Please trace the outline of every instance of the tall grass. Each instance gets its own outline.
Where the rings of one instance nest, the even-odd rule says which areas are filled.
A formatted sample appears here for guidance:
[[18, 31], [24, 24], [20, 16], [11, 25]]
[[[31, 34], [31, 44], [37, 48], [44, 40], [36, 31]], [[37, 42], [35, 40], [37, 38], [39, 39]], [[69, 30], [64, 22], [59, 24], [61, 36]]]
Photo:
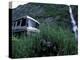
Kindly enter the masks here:
[[[44, 48], [40, 45], [40, 41], [43, 40], [47, 40], [51, 42], [56, 46], [57, 46], [56, 52], [57, 52], [56, 55], [59, 55], [57, 56], [62, 55], [72, 55], [77, 54], [77, 52], [78, 48], [77, 43], [74, 37], [74, 34], [69, 31], [69, 29], [62, 29], [61, 27], [55, 26], [53, 28], [48, 25], [46, 25], [44, 29], [44, 26], [41, 26], [40, 31], [40, 33], [39, 34], [35, 34], [35, 36], [27, 36], [23, 34], [19, 36], [18, 35], [14, 36], [13, 34], [12, 45], [12, 57], [14, 58], [29, 57], [37, 57], [42, 56], [45, 54], [43, 53], [44, 54], [40, 53], [43, 52], [40, 50]], [[52, 53], [53, 56], [55, 53], [53, 52]], [[49, 54], [49, 52], [45, 52], [48, 54]], [[53, 50], [54, 52], [54, 47]], [[45, 55], [47, 56], [46, 53]]]

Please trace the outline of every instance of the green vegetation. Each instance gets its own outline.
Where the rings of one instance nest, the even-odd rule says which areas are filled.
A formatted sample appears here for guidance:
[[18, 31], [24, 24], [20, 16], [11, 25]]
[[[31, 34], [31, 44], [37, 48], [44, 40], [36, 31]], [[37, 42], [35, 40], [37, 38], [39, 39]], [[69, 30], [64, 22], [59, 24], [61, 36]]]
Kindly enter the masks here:
[[[54, 56], [69, 55], [73, 55], [78, 54], [78, 43], [76, 39], [75, 41], [74, 33], [71, 32], [70, 27], [70, 19], [68, 11], [68, 6], [64, 5], [55, 5], [51, 4], [51, 5], [44, 4], [40, 4], [28, 3], [30, 4], [26, 4], [22, 6], [22, 5], [18, 7], [15, 9], [13, 9], [12, 14], [12, 19], [14, 20], [19, 17], [23, 16], [28, 15], [36, 19], [40, 22], [40, 32], [39, 34], [35, 34], [35, 36], [30, 36], [22, 34], [20, 36], [15, 34], [16, 35], [12, 35], [12, 58], [18, 58], [33, 57], [49, 56]], [[43, 40], [43, 41], [45, 40], [50, 41], [53, 46], [50, 48], [48, 48], [46, 44], [41, 45], [41, 41]], [[77, 6], [72, 6], [73, 12], [76, 19], [77, 17]], [[46, 51], [43, 51], [44, 50]]]
[[[15, 58], [28, 57], [32, 57], [45, 56], [49, 56], [46, 54], [49, 54], [50, 56], [50, 52], [43, 53], [42, 53], [41, 49], [43, 49], [43, 46], [40, 45], [40, 41], [43, 40], [47, 40], [51, 42], [53, 42], [51, 43], [55, 45], [53, 46], [57, 46], [55, 51], [54, 47], [53, 49], [53, 52], [51, 52], [52, 53], [51, 57], [52, 56], [58, 55], [56, 56], [63, 55], [72, 55], [77, 54], [77, 43], [74, 37], [74, 34], [72, 33], [67, 29], [68, 30], [64, 30], [60, 27], [57, 27], [57, 26], [53, 28], [49, 26], [45, 26], [45, 28], [43, 27], [41, 27], [40, 32], [41, 30], [40, 34], [36, 34], [35, 36], [23, 36], [25, 35], [18, 36], [18, 34], [15, 38], [13, 35], [12, 46], [12, 57]], [[46, 50], [46, 46], [44, 46], [45, 48]], [[54, 44], [55, 43], [57, 44]]]

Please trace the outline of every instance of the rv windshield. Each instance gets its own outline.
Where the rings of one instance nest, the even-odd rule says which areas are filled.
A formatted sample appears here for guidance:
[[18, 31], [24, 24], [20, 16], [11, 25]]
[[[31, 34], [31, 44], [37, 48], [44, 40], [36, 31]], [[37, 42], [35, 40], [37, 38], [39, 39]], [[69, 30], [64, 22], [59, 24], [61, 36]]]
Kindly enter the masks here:
[[30, 19], [28, 21], [29, 26], [32, 27], [39, 28], [39, 24], [36, 22]]

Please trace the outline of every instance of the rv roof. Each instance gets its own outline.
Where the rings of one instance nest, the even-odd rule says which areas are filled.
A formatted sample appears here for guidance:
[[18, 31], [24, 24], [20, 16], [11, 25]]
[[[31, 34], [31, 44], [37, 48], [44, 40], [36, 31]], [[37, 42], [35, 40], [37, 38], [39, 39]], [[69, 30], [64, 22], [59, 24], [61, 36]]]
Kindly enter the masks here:
[[38, 23], [39, 25], [40, 23], [38, 21], [33, 18], [29, 16], [26, 17]]
[[38, 23], [39, 25], [40, 23], [38, 21], [31, 17], [27, 15], [28, 16], [23, 16], [19, 18], [18, 18], [15, 20], [13, 21], [16, 21], [22, 18], [26, 18], [25, 17], [30, 19]]

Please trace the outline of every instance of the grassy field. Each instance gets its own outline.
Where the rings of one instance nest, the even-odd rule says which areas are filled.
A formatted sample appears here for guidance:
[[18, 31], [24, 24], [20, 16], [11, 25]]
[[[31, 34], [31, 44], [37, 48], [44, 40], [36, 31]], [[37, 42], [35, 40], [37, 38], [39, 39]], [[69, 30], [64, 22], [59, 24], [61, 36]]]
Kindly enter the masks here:
[[[69, 31], [69, 29], [64, 30], [63, 28], [57, 26], [52, 28], [53, 27], [47, 26], [44, 27], [46, 28], [42, 27], [40, 29], [40, 33], [39, 34], [35, 34], [35, 36], [26, 36], [22, 35], [18, 36], [19, 35], [14, 36], [13, 34], [12, 41], [12, 57], [14, 58], [29, 57], [34, 57], [49, 56], [53, 56], [68, 55], [73, 55], [77, 54], [78, 50], [77, 52], [78, 49], [77, 46], [77, 42], [74, 37], [74, 34]], [[55, 45], [50, 48], [47, 48], [47, 45], [41, 45], [41, 40], [46, 40], [50, 42], [51, 42], [51, 44]], [[45, 49], [45, 51], [43, 51], [41, 50]], [[52, 51], [49, 50], [52, 49]]]

